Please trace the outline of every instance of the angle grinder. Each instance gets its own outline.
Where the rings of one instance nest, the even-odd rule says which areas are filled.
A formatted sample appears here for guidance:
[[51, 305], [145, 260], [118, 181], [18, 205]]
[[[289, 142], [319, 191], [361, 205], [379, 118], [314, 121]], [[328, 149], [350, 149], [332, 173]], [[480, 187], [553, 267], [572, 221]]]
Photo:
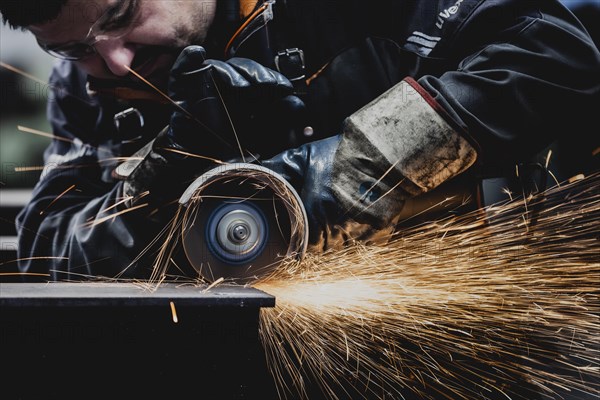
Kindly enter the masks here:
[[[308, 240], [308, 218], [300, 196], [284, 177], [271, 170], [254, 163], [225, 163], [205, 172], [190, 184], [179, 199], [180, 208], [178, 225], [179, 235], [169, 239], [181, 242], [187, 263], [204, 279], [211, 282], [221, 278], [239, 283], [246, 283], [273, 272], [285, 258], [302, 258], [306, 252]], [[122, 163], [115, 169], [114, 176], [125, 180], [135, 169], [152, 148], [152, 141], [132, 156], [129, 160]]]

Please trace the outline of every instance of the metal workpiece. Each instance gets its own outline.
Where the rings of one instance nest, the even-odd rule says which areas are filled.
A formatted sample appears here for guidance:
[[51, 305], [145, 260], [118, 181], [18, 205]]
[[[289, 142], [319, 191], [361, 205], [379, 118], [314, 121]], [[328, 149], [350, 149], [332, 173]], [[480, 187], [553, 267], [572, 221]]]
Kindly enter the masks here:
[[56, 307], [156, 307], [169, 306], [171, 301], [178, 306], [201, 307], [244, 307], [248, 308], [271, 307], [275, 306], [275, 297], [254, 288], [240, 285], [220, 285], [210, 288], [205, 284], [162, 283], [156, 287], [148, 284], [89, 282], [51, 282], [47, 283], [0, 283], [0, 308]]
[[0, 338], [2, 345], [1, 355], [3, 364], [2, 397], [9, 399], [29, 399], [188, 398], [193, 397], [211, 399], [274, 399], [274, 384], [268, 370], [259, 334], [260, 308], [275, 306], [275, 297], [250, 287], [226, 285], [212, 287], [197, 284], [169, 283], [153, 285], [139, 283], [56, 282], [52, 283], [0, 283]]

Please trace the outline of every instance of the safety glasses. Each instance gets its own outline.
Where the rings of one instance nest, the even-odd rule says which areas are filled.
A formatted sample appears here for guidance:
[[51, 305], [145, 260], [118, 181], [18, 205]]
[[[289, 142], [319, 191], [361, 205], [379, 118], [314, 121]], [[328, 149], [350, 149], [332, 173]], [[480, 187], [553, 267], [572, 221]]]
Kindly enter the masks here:
[[91, 55], [96, 53], [95, 45], [100, 41], [119, 38], [124, 36], [130, 32], [135, 25], [135, 21], [137, 14], [138, 0], [121, 0], [108, 8], [94, 23], [90, 28], [84, 39], [80, 41], [58, 44], [48, 44], [43, 42], [38, 39], [37, 42], [42, 49], [51, 55], [61, 59], [73, 61], [80, 60]]

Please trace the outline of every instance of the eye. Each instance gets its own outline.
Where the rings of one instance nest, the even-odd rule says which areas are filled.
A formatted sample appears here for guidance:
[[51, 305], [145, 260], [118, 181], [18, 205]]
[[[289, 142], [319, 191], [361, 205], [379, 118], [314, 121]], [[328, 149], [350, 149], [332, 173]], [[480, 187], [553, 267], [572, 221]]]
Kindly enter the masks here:
[[88, 45], [82, 44], [76, 44], [72, 46], [71, 46], [67, 49], [63, 49], [62, 52], [68, 54], [79, 57], [87, 55], [94, 53], [94, 51], [93, 47]]
[[57, 57], [69, 60], [77, 60], [90, 55], [95, 52], [92, 46], [85, 44], [78, 43], [69, 44], [58, 46], [46, 46], [45, 49], [48, 53]]

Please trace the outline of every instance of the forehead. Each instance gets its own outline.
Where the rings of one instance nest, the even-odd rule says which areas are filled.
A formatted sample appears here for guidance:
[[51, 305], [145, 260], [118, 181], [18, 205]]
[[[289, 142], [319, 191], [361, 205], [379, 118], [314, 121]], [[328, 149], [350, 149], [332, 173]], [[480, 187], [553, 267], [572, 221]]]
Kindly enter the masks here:
[[61, 10], [57, 18], [43, 24], [29, 26], [28, 29], [39, 39], [49, 42], [68, 42], [66, 41], [81, 39], [95, 22], [99, 19], [108, 8], [122, 0], [68, 0]]

